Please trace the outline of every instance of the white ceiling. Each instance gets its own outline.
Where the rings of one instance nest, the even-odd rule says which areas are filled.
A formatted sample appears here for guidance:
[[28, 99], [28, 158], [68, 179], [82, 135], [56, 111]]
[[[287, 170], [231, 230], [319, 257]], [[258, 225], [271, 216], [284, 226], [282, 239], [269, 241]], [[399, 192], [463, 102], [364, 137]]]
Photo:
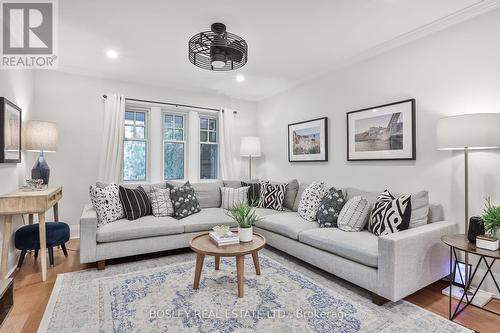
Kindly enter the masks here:
[[[59, 64], [61, 70], [120, 80], [198, 91], [211, 91], [242, 99], [257, 100], [274, 95], [303, 81], [349, 62], [392, 47], [466, 18], [496, 7], [498, 1], [486, 0], [253, 0], [188, 0], [182, 1], [160, 0], [59, 0]], [[194, 67], [187, 58], [187, 42], [192, 35], [209, 29], [212, 22], [225, 22], [229, 31], [243, 37], [249, 43], [249, 60], [245, 66], [236, 72], [211, 72]], [[116, 49], [120, 54], [117, 60], [108, 59], [104, 54], [108, 48]], [[246, 78], [245, 83], [235, 83], [235, 75], [242, 73]]]

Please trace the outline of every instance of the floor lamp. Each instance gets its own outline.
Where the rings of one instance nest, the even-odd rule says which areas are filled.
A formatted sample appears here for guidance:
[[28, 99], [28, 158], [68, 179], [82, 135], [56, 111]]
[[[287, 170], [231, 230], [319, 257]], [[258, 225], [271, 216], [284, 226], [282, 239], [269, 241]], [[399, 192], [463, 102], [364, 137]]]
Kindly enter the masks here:
[[260, 157], [261, 155], [261, 150], [260, 139], [257, 137], [242, 137], [241, 141], [240, 150], [240, 156], [249, 158], [249, 180], [252, 179], [252, 158], [255, 157]]
[[[469, 186], [468, 173], [469, 151], [500, 148], [500, 113], [478, 113], [453, 116], [440, 119], [437, 125], [437, 144], [439, 150], [462, 150], [464, 153], [464, 237], [467, 242], [469, 218]], [[466, 251], [465, 256], [465, 271], [464, 292], [469, 290], [469, 284], [468, 255]]]

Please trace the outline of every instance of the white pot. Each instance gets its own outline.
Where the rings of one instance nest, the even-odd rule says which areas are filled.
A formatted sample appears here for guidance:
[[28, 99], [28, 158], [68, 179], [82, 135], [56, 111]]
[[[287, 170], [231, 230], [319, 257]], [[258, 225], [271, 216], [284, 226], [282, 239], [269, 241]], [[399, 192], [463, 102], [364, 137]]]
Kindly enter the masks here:
[[240, 242], [248, 242], [252, 241], [253, 237], [253, 227], [247, 228], [242, 228], [238, 227], [238, 233]]

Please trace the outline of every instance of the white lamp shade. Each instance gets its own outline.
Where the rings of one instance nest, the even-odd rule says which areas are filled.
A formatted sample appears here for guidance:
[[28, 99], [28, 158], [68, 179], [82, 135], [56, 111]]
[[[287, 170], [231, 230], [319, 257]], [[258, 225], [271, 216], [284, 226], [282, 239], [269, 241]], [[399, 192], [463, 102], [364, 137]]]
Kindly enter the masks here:
[[438, 149], [443, 150], [462, 150], [466, 148], [471, 149], [491, 149], [500, 148], [500, 113], [480, 113], [476, 114], [469, 114], [453, 116], [440, 119], [437, 124], [437, 141]]
[[57, 124], [52, 122], [38, 121], [28, 121], [25, 125], [23, 129], [23, 149], [30, 151], [36, 151], [53, 152], [57, 151], [58, 137], [58, 131]]
[[260, 139], [257, 137], [242, 137], [241, 141], [240, 150], [240, 156], [248, 156], [257, 157], [261, 156], [261, 150]]

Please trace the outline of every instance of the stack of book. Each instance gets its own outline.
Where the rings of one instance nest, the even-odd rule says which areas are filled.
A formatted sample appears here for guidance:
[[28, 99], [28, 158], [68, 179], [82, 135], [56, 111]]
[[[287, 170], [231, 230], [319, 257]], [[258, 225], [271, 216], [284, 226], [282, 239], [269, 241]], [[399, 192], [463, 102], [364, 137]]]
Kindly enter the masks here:
[[214, 232], [210, 232], [209, 235], [210, 239], [218, 246], [225, 246], [230, 245], [239, 244], [239, 238], [237, 234], [233, 233], [230, 234], [222, 237], [218, 235]]

